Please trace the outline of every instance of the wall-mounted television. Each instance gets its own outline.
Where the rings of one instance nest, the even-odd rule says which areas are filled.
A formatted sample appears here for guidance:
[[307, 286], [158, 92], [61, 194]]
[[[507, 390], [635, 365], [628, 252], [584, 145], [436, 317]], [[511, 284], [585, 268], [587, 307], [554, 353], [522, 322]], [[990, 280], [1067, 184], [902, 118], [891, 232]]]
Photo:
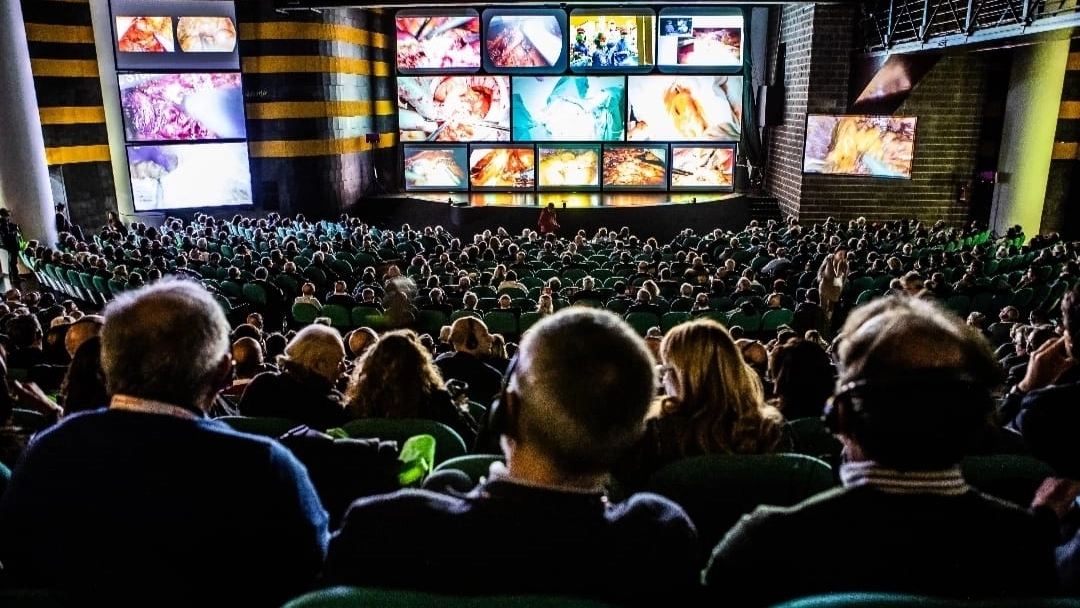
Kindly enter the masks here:
[[599, 144], [588, 145], [580, 144], [578, 145], [539, 146], [537, 150], [538, 162], [538, 170], [537, 182], [540, 189], [598, 189], [600, 185], [599, 177], [601, 148]]
[[239, 70], [238, 40], [234, 3], [230, 0], [111, 0], [110, 5], [114, 32], [116, 66], [117, 70]]
[[533, 190], [536, 185], [536, 151], [532, 145], [512, 145], [476, 144], [470, 146], [468, 167], [470, 187], [475, 190]]
[[917, 117], [809, 114], [807, 118], [803, 168], [804, 173], [814, 173], [906, 179], [911, 177]]
[[573, 72], [649, 72], [655, 64], [655, 40], [656, 14], [650, 9], [624, 8], [613, 8], [607, 9], [574, 9], [569, 15], [569, 66]]
[[218, 73], [118, 74], [125, 137], [128, 142], [230, 139], [242, 139], [246, 137], [245, 116], [240, 72]]
[[657, 53], [657, 65], [660, 72], [677, 73], [732, 73], [740, 71], [743, 66], [743, 39], [744, 21], [741, 9], [732, 7], [704, 7], [682, 8], [669, 7], [660, 10], [658, 20]]
[[452, 142], [487, 141], [508, 141], [510, 137], [510, 111], [509, 76], [476, 75], [472, 76], [402, 76], [397, 78], [398, 98], [398, 118], [401, 142], [429, 141]]
[[405, 144], [403, 170], [406, 191], [436, 190], [441, 191], [463, 191], [468, 189], [468, 160], [467, 147], [463, 144], [445, 144], [439, 145]]
[[677, 75], [637, 75], [628, 77], [627, 91], [629, 103], [627, 139], [633, 141], [738, 141], [741, 131], [742, 95], [743, 77], [731, 75], [705, 76]]
[[685, 190], [697, 190], [730, 191], [734, 189], [734, 172], [736, 152], [736, 146], [732, 144], [724, 145], [690, 145], [672, 144], [671, 149], [670, 176], [670, 189], [674, 191]]
[[638, 145], [606, 144], [603, 149], [602, 166], [602, 182], [604, 189], [665, 189], [668, 184], [667, 176], [668, 170], [668, 148], [666, 144], [642, 144]]
[[399, 11], [395, 17], [397, 46], [395, 62], [400, 73], [419, 73], [436, 70], [444, 73], [477, 71], [481, 65], [480, 16], [475, 9], [412, 9]]
[[567, 20], [566, 11], [559, 9], [536, 8], [504, 9], [486, 9], [483, 13], [483, 66], [487, 72], [520, 74], [527, 73], [562, 73], [567, 67]]
[[625, 78], [621, 76], [521, 76], [512, 78], [513, 141], [620, 141], [624, 139], [625, 123], [624, 109], [626, 95]]
[[146, 211], [203, 207], [243, 205], [253, 203], [248, 150], [245, 142], [229, 143], [190, 143], [159, 145], [131, 145], [126, 148], [135, 211]]

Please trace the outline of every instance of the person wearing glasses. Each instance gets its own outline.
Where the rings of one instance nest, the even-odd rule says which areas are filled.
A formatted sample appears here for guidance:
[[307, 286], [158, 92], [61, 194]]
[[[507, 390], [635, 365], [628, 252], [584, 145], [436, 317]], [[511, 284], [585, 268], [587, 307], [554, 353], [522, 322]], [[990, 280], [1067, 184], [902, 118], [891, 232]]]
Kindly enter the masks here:
[[[789, 508], [762, 506], [744, 518], [716, 545], [702, 578], [710, 593], [734, 606], [766, 606], [802, 596], [834, 592], [875, 591], [959, 598], [983, 598], [1052, 595], [1056, 588], [1053, 555], [1054, 530], [1022, 508], [982, 494], [967, 484], [959, 464], [983, 429], [994, 408], [993, 391], [1003, 379], [985, 338], [934, 302], [904, 295], [878, 299], [853, 311], [845, 323], [838, 346], [839, 366], [837, 389], [826, 408], [825, 422], [845, 446], [840, 475], [842, 486]], [[762, 572], [776, 573], [769, 585], [761, 585], [755, 576]]]

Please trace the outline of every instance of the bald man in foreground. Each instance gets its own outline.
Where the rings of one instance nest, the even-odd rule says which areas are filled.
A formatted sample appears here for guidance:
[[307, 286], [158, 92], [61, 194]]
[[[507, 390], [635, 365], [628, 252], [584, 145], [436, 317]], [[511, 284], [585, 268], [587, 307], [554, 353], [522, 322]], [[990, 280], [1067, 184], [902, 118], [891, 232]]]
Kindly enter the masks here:
[[[595, 598], [630, 605], [678, 605], [696, 593], [699, 558], [695, 529], [681, 508], [661, 496], [641, 493], [613, 504], [603, 489], [612, 463], [643, 434], [645, 414], [657, 387], [653, 363], [641, 340], [622, 320], [607, 311], [581, 308], [568, 308], [535, 324], [522, 342], [504, 392], [491, 415], [492, 432], [500, 436], [507, 465], [493, 467], [487, 481], [465, 494], [446, 495], [422, 490], [407, 490], [354, 502], [331, 543], [322, 583], [400, 587], [451, 593], [516, 594], [541, 593]], [[414, 570], [419, 558], [424, 565], [423, 574]]]

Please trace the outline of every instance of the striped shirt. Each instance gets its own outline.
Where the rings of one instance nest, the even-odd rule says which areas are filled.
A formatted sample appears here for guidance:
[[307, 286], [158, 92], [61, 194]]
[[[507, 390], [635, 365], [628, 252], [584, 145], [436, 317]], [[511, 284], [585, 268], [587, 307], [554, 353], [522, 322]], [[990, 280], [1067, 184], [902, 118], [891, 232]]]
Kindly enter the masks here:
[[920, 471], [900, 471], [886, 468], [872, 461], [860, 461], [841, 464], [840, 476], [843, 487], [853, 487], [867, 485], [884, 492], [896, 494], [932, 494], [948, 496], [956, 496], [968, 492], [970, 488], [963, 478], [959, 465], [940, 470]]

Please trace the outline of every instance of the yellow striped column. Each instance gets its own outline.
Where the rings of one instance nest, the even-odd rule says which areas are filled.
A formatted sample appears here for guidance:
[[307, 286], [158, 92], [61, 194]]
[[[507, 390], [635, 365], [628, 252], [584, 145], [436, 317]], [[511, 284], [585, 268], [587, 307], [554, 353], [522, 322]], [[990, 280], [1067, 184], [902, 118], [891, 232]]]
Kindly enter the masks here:
[[1068, 203], [1080, 195], [1080, 39], [1074, 39], [1071, 43], [1065, 73], [1057, 121], [1043, 223], [1044, 230], [1061, 231], [1066, 238], [1075, 239], [1080, 238], [1080, 211]]
[[[375, 159], [393, 152], [395, 142], [392, 67], [393, 40], [390, 18], [378, 10], [342, 9], [278, 14], [267, 2], [240, 0], [237, 4], [248, 129], [256, 199], [268, 207], [326, 217], [337, 216], [371, 188]], [[368, 143], [367, 134], [378, 135], [378, 142]]]

